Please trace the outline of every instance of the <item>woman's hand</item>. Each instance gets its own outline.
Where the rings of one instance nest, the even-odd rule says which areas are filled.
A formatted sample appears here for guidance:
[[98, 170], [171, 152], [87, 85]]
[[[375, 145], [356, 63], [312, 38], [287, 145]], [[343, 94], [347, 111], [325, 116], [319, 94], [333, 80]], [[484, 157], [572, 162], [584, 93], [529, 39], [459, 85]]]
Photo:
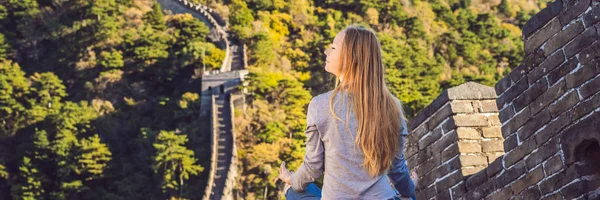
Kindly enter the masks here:
[[279, 179], [280, 179], [287, 184], [291, 185], [291, 183], [290, 178], [293, 173], [286, 168], [285, 161], [283, 161], [280, 167], [279, 174]]

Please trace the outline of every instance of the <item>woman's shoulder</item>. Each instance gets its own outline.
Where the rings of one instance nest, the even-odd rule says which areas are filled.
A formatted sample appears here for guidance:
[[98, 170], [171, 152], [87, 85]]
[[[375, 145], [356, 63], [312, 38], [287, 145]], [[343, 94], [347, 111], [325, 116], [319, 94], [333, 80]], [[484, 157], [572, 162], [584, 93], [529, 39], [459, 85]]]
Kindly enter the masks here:
[[326, 92], [313, 97], [311, 101], [311, 104], [319, 104], [328, 103], [329, 100], [333, 91], [333, 90]]

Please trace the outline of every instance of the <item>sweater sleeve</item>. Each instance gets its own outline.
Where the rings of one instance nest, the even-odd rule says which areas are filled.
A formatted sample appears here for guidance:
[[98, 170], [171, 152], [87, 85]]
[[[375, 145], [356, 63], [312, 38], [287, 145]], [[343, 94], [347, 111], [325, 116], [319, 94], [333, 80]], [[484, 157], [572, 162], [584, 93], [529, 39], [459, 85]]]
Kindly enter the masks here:
[[315, 182], [315, 180], [322, 176], [324, 171], [324, 147], [322, 142], [320, 133], [316, 126], [315, 121], [312, 114], [313, 110], [313, 103], [312, 100], [308, 107], [307, 118], [307, 127], [305, 133], [307, 140], [305, 143], [306, 148], [306, 152], [303, 163], [300, 166], [297, 171], [292, 174], [290, 178], [291, 184], [293, 190], [299, 192], [305, 191], [309, 184]]
[[404, 147], [405, 137], [408, 133], [407, 132], [406, 124], [405, 120], [402, 120], [403, 127], [401, 137], [400, 144], [400, 148], [394, 159], [391, 167], [387, 174], [396, 189], [402, 196], [413, 197], [415, 190], [415, 186], [413, 181], [410, 176], [410, 174], [404, 155]]

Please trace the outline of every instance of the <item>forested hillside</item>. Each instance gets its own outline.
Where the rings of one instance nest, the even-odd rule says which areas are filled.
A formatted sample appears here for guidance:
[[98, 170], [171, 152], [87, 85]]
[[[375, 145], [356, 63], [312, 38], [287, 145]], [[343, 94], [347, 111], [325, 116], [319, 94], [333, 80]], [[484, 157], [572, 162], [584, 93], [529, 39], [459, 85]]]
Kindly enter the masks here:
[[[209, 128], [208, 119], [199, 119], [200, 70], [205, 63], [208, 68], [218, 68], [226, 53], [214, 45], [206, 25], [188, 14], [165, 15], [154, 0], [0, 0], [0, 199], [133, 199], [198, 198], [203, 195], [210, 152], [210, 137], [201, 133]], [[427, 105], [444, 89], [469, 81], [491, 85], [522, 61], [523, 47], [519, 29], [533, 13], [546, 6], [546, 1], [506, 0], [391, 0], [387, 1], [345, 0], [193, 0], [215, 9], [228, 21], [231, 33], [248, 46], [249, 65], [247, 110], [236, 109], [236, 126], [242, 175], [237, 188], [246, 199], [275, 199], [278, 194], [275, 185], [279, 163], [286, 160], [289, 169], [294, 170], [302, 163], [306, 107], [312, 96], [332, 89], [333, 78], [324, 71], [324, 50], [343, 27], [356, 23], [366, 25], [374, 29], [382, 43], [388, 83], [392, 91], [404, 104], [409, 117]]]
[[[206, 178], [204, 167], [209, 166], [210, 138], [199, 134], [201, 129], [208, 129], [208, 125], [198, 118], [200, 77], [196, 73], [204, 61], [208, 68], [219, 68], [225, 52], [206, 39], [210, 31], [204, 23], [190, 15], [165, 16], [156, 2], [150, 0], [3, 0], [0, 9], [0, 199], [163, 199], [171, 197], [198, 197], [203, 195]], [[206, 56], [202, 59], [202, 50]]]

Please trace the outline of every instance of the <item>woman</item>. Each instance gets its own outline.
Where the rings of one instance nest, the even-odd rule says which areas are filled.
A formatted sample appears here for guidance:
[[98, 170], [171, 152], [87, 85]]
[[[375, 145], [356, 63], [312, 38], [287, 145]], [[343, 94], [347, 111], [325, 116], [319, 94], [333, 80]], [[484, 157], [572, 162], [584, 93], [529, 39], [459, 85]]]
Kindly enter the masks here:
[[[384, 71], [380, 44], [374, 32], [362, 26], [349, 26], [335, 36], [332, 46], [325, 51], [327, 57], [325, 70], [337, 77], [335, 90], [314, 97], [309, 104], [307, 113], [306, 146], [306, 154], [303, 163], [296, 172], [290, 172], [285, 166], [285, 161], [281, 165], [279, 178], [288, 185], [285, 190], [286, 199], [306, 199], [393, 199], [398, 199], [400, 195], [415, 199], [414, 194], [415, 185], [410, 177], [403, 152], [404, 137], [408, 134], [401, 104], [389, 91], [384, 81]], [[313, 182], [324, 174], [323, 192]]]

